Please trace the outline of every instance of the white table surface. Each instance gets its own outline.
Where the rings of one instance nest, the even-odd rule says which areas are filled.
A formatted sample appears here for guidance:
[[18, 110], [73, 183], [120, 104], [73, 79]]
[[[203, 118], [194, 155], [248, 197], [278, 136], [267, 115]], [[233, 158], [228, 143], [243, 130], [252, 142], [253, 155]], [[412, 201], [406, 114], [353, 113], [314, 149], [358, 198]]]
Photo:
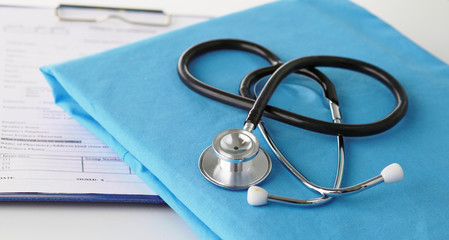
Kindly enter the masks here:
[[172, 210], [164, 204], [115, 204], [93, 203], [0, 203], [0, 240], [20, 240], [24, 239], [31, 240], [35, 239], [50, 240], [56, 239], [60, 240], [103, 239], [113, 240], [118, 239], [178, 239], [191, 240], [199, 238], [187, 224]]
[[[111, 240], [120, 239], [200, 239], [193, 231], [175, 212], [165, 205], [139, 204], [66, 203], [0, 203], [0, 239], [10, 240], [21, 239], [63, 239], [67, 240], [76, 239], [107, 239]], [[365, 7], [395, 27], [404, 34], [449, 64], [449, 25], [449, 0], [352, 0]]]

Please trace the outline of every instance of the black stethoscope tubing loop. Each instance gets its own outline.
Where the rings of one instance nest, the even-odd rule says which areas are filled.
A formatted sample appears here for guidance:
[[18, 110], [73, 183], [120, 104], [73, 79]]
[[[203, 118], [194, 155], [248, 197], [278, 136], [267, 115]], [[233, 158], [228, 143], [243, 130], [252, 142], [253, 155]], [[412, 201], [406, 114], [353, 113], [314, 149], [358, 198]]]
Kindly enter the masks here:
[[[250, 89], [254, 84], [263, 78], [274, 73], [282, 64], [278, 64], [260, 68], [253, 71], [249, 73], [245, 76], [241, 82], [239, 90], [239, 94], [244, 97], [255, 99], [258, 97]], [[338, 105], [338, 99], [335, 87], [333, 83], [328, 79], [326, 75], [314, 68], [308, 69], [301, 69], [294, 73], [300, 74], [309, 78], [316, 81], [320, 85], [326, 99], [332, 101]]]
[[[275, 71], [265, 85], [255, 102], [245, 122], [258, 123], [262, 115], [299, 127], [313, 131], [328, 134], [336, 135], [340, 134], [346, 136], [366, 136], [379, 133], [389, 129], [401, 120], [407, 110], [408, 102], [406, 93], [398, 81], [385, 71], [375, 66], [365, 62], [349, 58], [330, 56], [311, 56], [294, 59], [284, 64]], [[307, 117], [269, 106], [267, 104], [270, 98], [281, 81], [288, 75], [301, 69], [308, 68], [314, 68], [316, 67], [330, 67], [347, 69], [365, 74], [376, 79], [388, 87], [395, 97], [397, 105], [390, 114], [383, 119], [372, 123], [362, 124], [345, 124], [339, 123], [337, 124]]]
[[254, 104], [254, 100], [250, 98], [247, 98], [218, 89], [199, 80], [190, 73], [189, 66], [192, 60], [206, 53], [218, 50], [239, 50], [253, 53], [260, 56], [266, 60], [272, 65], [281, 65], [281, 60], [275, 54], [263, 46], [247, 41], [235, 39], [218, 39], [200, 43], [193, 46], [186, 50], [181, 56], [178, 62], [178, 73], [184, 84], [194, 91], [202, 95], [217, 101], [239, 108], [246, 110], [250, 110]]
[[[227, 92], [209, 85], [201, 81], [192, 75], [189, 69], [189, 65], [192, 60], [206, 53], [218, 50], [239, 50], [249, 52], [257, 55], [263, 58], [272, 65], [253, 71], [256, 74], [262, 71], [272, 73], [282, 65], [281, 59], [268, 49], [262, 46], [252, 42], [236, 39], [218, 39], [204, 42], [195, 45], [186, 50], [181, 56], [178, 62], [178, 73], [183, 83], [193, 90], [211, 99], [245, 110], [250, 110], [253, 106], [255, 101], [248, 95], [241, 96]], [[334, 86], [324, 74], [315, 69], [302, 69], [297, 72], [317, 81], [323, 88], [326, 97], [336, 103], [338, 103], [338, 101]], [[242, 85], [239, 89], [244, 91], [245, 87]], [[246, 83], [243, 80], [242, 84]], [[264, 76], [268, 75], [264, 73]]]
[[[183, 83], [193, 90], [204, 96], [229, 105], [246, 110], [252, 110], [245, 122], [249, 121], [256, 125], [262, 114], [267, 117], [295, 126], [317, 132], [334, 135], [355, 136], [366, 136], [376, 134], [384, 131], [395, 125], [405, 114], [407, 107], [407, 97], [402, 87], [392, 76], [376, 66], [357, 60], [346, 58], [326, 56], [319, 56], [307, 57], [295, 59], [284, 64], [281, 61], [273, 52], [262, 46], [248, 41], [233, 39], [218, 39], [201, 43], [193, 46], [185, 51], [180, 58], [178, 62], [178, 73]], [[331, 67], [344, 68], [366, 74], [378, 80], [388, 87], [395, 96], [398, 105], [395, 108], [388, 116], [381, 120], [373, 123], [363, 124], [337, 124], [307, 117], [272, 106], [267, 105], [268, 101], [278, 84], [289, 74], [295, 72], [303, 74], [314, 79], [323, 86], [328, 78], [314, 67]], [[240, 50], [250, 52], [260, 56], [267, 60], [273, 66], [268, 66], [269, 70], [277, 69], [268, 81], [264, 88], [272, 88], [271, 91], [262, 90], [263, 95], [258, 97], [259, 103], [245, 94], [241, 96], [227, 92], [204, 83], [193, 76], [189, 69], [189, 65], [192, 60], [206, 53], [217, 50]], [[332, 100], [338, 101], [337, 97], [328, 93], [326, 97]], [[261, 75], [256, 70], [249, 74], [250, 76]], [[331, 88], [329, 92], [333, 92]]]

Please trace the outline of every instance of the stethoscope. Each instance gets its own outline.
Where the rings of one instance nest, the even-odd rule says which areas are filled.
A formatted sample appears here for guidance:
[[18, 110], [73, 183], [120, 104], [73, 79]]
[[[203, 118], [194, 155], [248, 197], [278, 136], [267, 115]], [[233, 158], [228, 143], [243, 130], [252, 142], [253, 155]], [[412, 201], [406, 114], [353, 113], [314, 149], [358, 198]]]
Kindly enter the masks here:
[[[199, 161], [199, 167], [201, 172], [206, 179], [218, 186], [230, 189], [244, 189], [249, 188], [247, 198], [249, 205], [264, 205], [269, 200], [306, 206], [310, 206], [325, 203], [335, 197], [358, 192], [383, 182], [392, 183], [402, 180], [403, 176], [403, 171], [400, 165], [396, 163], [390, 165], [383, 169], [379, 175], [363, 182], [349, 187], [341, 188], [345, 158], [343, 136], [366, 136], [376, 134], [389, 129], [399, 122], [406, 113], [408, 103], [405, 91], [396, 79], [382, 69], [365, 62], [349, 58], [330, 56], [312, 56], [297, 58], [285, 63], [268, 49], [255, 43], [247, 41], [234, 39], [218, 39], [200, 43], [189, 48], [183, 53], [178, 62], [178, 72], [181, 79], [189, 88], [211, 99], [242, 109], [249, 110], [243, 129], [228, 129], [217, 134], [212, 143], [201, 155]], [[322, 187], [310, 181], [293, 166], [281, 152], [266, 129], [261, 119], [262, 115], [291, 125], [313, 131], [337, 136], [338, 152], [338, 161], [336, 175], [333, 188]], [[347, 69], [371, 76], [389, 88], [396, 100], [396, 106], [391, 113], [383, 119], [376, 122], [365, 124], [343, 124], [336, 91], [332, 82], [315, 67], [330, 67]], [[189, 69], [189, 64], [196, 58], [209, 52], [219, 50], [239, 50], [249, 52], [261, 56], [272, 65], [254, 70], [245, 76], [240, 84], [239, 95], [229, 93], [206, 84], [192, 75]], [[268, 105], [268, 101], [281, 81], [291, 73], [300, 74], [312, 79], [320, 85], [329, 104], [333, 122], [328, 122], [307, 117], [272, 106]], [[272, 195], [262, 188], [255, 185], [264, 180], [271, 171], [271, 160], [266, 151], [259, 147], [259, 141], [252, 131], [258, 126], [262, 134], [275, 154], [288, 170], [309, 188], [322, 196], [311, 199], [298, 199]], [[271, 75], [258, 96], [249, 89], [267, 75]]]

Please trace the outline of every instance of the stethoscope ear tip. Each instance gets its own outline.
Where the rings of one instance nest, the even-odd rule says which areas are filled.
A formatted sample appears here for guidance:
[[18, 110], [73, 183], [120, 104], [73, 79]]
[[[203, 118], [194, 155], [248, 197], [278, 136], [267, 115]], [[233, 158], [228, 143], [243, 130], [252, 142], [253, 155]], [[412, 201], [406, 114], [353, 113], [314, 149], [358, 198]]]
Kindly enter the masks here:
[[398, 182], [402, 180], [404, 176], [404, 173], [402, 167], [397, 163], [393, 163], [386, 167], [381, 171], [381, 175], [385, 183], [393, 183]]
[[248, 189], [247, 196], [247, 200], [249, 204], [255, 206], [259, 206], [267, 204], [268, 200], [268, 192], [264, 189], [260, 187], [256, 186], [252, 186]]

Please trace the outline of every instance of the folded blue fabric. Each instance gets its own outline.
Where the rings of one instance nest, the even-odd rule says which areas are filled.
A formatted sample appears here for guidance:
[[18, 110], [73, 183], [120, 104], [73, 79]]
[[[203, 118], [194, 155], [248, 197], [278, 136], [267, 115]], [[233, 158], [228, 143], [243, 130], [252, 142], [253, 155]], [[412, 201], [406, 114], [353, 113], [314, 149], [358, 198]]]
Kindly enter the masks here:
[[[205, 239], [438, 239], [448, 239], [449, 231], [446, 226], [449, 215], [448, 149], [449, 131], [448, 118], [449, 67], [420, 48], [373, 15], [347, 1], [317, 0], [281, 1], [226, 16], [88, 57], [41, 68], [54, 91], [55, 102], [117, 152], [119, 156]], [[216, 38], [237, 38], [256, 42], [274, 51], [285, 61], [308, 55], [333, 55], [359, 59], [381, 67], [395, 77], [403, 86], [408, 94], [410, 104], [408, 113], [402, 121], [390, 130], [374, 136], [354, 138], [346, 138], [347, 160], [343, 185], [348, 186], [376, 175], [388, 164], [398, 161], [406, 171], [403, 182], [390, 185], [383, 184], [365, 192], [336, 199], [323, 207], [303, 208], [272, 203], [262, 207], [254, 207], [246, 204], [246, 191], [229, 191], [215, 186], [203, 178], [198, 169], [198, 158], [217, 133], [225, 129], [242, 127], [246, 112], [205, 98], [187, 88], [179, 79], [176, 68], [178, 58], [190, 45]], [[268, 119], [263, 120], [285, 154], [309, 179], [325, 186], [332, 186], [336, 168], [337, 150], [335, 137], [302, 130]], [[367, 76], [345, 70], [321, 68], [337, 86], [344, 123], [366, 123], [379, 120], [392, 111], [395, 105], [394, 98], [385, 86]], [[240, 80], [247, 72], [268, 64], [264, 60], [250, 54], [233, 51], [219, 51], [204, 56], [192, 63], [193, 74], [205, 82], [230, 92], [237, 93]], [[319, 87], [309, 79], [291, 76], [276, 91], [270, 104], [323, 120], [330, 120], [330, 112], [323, 102]], [[273, 160], [273, 169], [270, 175], [262, 184], [270, 193], [302, 198], [315, 197], [281, 165], [261, 139], [261, 146], [269, 152]]]

